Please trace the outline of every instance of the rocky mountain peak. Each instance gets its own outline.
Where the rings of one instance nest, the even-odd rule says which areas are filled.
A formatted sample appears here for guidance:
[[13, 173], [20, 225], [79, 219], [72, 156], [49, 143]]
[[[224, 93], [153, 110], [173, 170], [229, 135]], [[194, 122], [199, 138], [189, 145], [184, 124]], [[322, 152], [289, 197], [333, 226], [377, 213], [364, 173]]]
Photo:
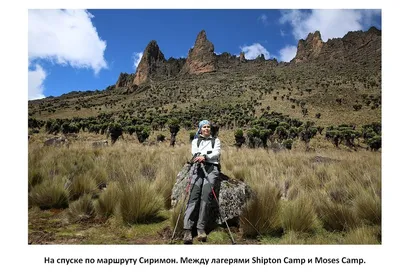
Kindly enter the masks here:
[[189, 51], [188, 57], [182, 69], [181, 74], [198, 74], [216, 71], [216, 57], [214, 53], [214, 45], [206, 38], [206, 33], [203, 29], [197, 36], [194, 47], [191, 49]]
[[317, 58], [321, 51], [323, 45], [323, 41], [322, 41], [320, 32], [318, 31], [313, 32], [315, 33], [309, 33], [306, 39], [306, 40], [301, 39], [298, 43], [296, 57], [294, 58], [294, 62], [296, 63], [308, 61]]
[[158, 68], [163, 67], [166, 61], [164, 55], [161, 51], [156, 41], [152, 39], [149, 43], [144, 50], [142, 58], [137, 68], [135, 77], [134, 84], [139, 85], [146, 81], [146, 80], [152, 76], [152, 74], [159, 70]]

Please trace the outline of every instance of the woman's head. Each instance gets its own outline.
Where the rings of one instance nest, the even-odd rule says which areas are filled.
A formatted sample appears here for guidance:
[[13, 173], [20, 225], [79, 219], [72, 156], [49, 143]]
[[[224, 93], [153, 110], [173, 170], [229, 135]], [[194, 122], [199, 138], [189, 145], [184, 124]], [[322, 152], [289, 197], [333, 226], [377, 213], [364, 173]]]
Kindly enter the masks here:
[[210, 126], [210, 122], [207, 120], [202, 120], [199, 124], [197, 133], [196, 137], [197, 136], [200, 134], [204, 136], [205, 137], [209, 137], [210, 135], [211, 128]]

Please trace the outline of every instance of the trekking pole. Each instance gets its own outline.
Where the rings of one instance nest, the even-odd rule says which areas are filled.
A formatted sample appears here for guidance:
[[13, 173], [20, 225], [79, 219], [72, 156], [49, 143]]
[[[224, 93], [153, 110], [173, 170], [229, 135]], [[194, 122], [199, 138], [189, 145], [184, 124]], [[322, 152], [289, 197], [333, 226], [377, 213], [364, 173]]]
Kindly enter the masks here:
[[[232, 244], [236, 244], [233, 237], [228, 224], [225, 217], [222, 216], [220, 207], [219, 202], [216, 195], [213, 186], [212, 188], [212, 192], [214, 197], [216, 201], [218, 206], [218, 210], [220, 218], [221, 219], [223, 220], [227, 227], [230, 237]], [[206, 171], [203, 163], [200, 163], [202, 169], [207, 180], [211, 183], [208, 178], [208, 175]]]
[[[179, 223], [180, 218], [183, 210], [184, 205], [185, 207], [186, 198], [187, 198], [190, 186], [191, 175], [189, 173], [189, 180], [185, 191], [186, 191], [185, 197], [183, 202], [177, 219], [172, 236], [169, 243], [171, 244], [175, 235], [176, 230]], [[192, 158], [190, 162], [192, 168], [193, 162], [193, 160], [201, 153], [196, 153]], [[190, 169], [189, 172], [190, 170], [194, 171], [194, 169]]]

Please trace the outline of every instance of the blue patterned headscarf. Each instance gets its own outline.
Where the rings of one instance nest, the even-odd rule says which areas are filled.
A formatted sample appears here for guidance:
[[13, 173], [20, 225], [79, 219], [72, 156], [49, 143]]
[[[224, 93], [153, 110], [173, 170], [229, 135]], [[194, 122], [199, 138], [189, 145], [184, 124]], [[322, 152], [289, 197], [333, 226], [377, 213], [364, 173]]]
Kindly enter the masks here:
[[198, 131], [197, 130], [195, 137], [194, 135], [194, 139], [197, 139], [199, 136], [201, 132], [201, 128], [205, 125], [210, 125], [210, 122], [207, 120], [201, 120], [203, 121], [199, 122]]

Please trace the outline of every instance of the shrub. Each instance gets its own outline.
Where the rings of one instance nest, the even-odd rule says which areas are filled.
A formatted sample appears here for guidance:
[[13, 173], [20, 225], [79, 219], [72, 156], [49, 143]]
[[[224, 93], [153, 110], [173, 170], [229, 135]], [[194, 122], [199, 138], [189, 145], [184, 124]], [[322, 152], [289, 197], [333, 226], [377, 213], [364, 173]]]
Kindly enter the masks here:
[[282, 143], [285, 148], [289, 150], [293, 149], [292, 148], [293, 140], [291, 139], [286, 139], [288, 140], [284, 140]]
[[381, 136], [377, 136], [379, 135], [373, 137], [367, 141], [368, 146], [370, 147], [372, 151], [376, 151], [380, 149], [381, 147]]
[[235, 139], [235, 143], [236, 147], [240, 148], [245, 142], [245, 137], [242, 135], [244, 135], [243, 130], [239, 129], [235, 131], [234, 135]]
[[112, 122], [114, 123], [110, 123], [108, 129], [109, 132], [111, 137], [111, 144], [114, 144], [122, 134], [123, 130], [122, 131], [122, 127], [120, 123]]
[[354, 104], [353, 107], [354, 110], [357, 111], [361, 109], [362, 108], [362, 104]]

